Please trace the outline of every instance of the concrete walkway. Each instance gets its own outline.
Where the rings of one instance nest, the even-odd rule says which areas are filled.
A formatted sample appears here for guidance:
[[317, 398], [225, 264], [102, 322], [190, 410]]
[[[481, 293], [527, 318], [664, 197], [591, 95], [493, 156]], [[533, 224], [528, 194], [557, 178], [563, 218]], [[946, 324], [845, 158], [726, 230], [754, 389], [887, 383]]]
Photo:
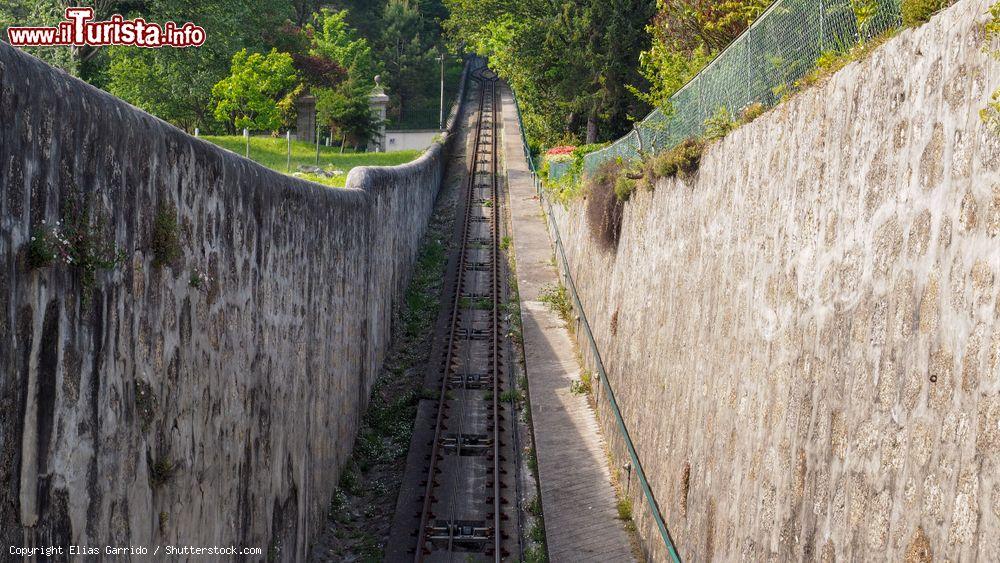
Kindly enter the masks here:
[[560, 318], [538, 299], [543, 286], [558, 283], [557, 273], [551, 264], [552, 248], [522, 146], [516, 109], [509, 89], [504, 85], [502, 92], [503, 148], [509, 187], [510, 209], [523, 328], [524, 348], [548, 552], [553, 563], [595, 561], [617, 562], [634, 561], [624, 523], [617, 518], [616, 498], [611, 483], [603, 441], [593, 412], [584, 397], [571, 393], [571, 383], [579, 377], [580, 370], [572, 341]]

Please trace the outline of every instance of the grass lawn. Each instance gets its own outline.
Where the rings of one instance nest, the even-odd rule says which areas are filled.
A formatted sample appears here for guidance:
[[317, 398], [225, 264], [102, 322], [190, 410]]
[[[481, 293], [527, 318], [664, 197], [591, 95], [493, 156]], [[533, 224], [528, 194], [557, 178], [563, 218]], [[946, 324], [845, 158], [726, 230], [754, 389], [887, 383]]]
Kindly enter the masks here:
[[[292, 140], [291, 145], [291, 172], [298, 177], [311, 181], [335, 187], [344, 187], [349, 169], [359, 166], [391, 166], [405, 163], [415, 159], [422, 151], [413, 150], [383, 153], [360, 153], [348, 152], [340, 153], [339, 147], [320, 147], [319, 166], [329, 170], [338, 170], [344, 172], [333, 177], [297, 172], [299, 165], [316, 166], [316, 144]], [[284, 137], [250, 137], [250, 158], [262, 165], [283, 173], [287, 173], [287, 145]], [[246, 150], [246, 142], [243, 136], [202, 136], [201, 138], [243, 156]]]

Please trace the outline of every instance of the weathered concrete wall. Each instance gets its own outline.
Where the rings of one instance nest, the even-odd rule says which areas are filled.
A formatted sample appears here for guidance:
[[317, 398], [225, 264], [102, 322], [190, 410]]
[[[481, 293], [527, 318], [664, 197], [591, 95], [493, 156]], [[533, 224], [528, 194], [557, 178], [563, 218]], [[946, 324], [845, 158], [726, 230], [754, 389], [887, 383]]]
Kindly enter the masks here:
[[[602, 252], [589, 237], [581, 203], [556, 213], [575, 279], [613, 386], [670, 531], [685, 560], [926, 560], [996, 560], [1000, 545], [1000, 139], [986, 131], [976, 114], [1000, 82], [1000, 64], [982, 53], [986, 0], [961, 0], [925, 26], [901, 33], [867, 60], [848, 66], [824, 85], [803, 93], [708, 149], [698, 176], [690, 181], [661, 181], [654, 192], [637, 193], [627, 205], [618, 251]], [[667, 558], [633, 476], [631, 488], [640, 534], [654, 561]], [[600, 415], [619, 461], [624, 450], [604, 405]]]
[[[435, 145], [414, 163], [389, 169], [372, 168], [352, 170], [347, 189], [329, 189], [281, 175], [188, 135], [124, 103], [0, 43], [0, 488], [0, 543], [7, 545], [229, 545], [261, 547], [285, 558], [303, 558], [314, 531], [321, 525], [342, 463], [351, 450], [360, 415], [389, 340], [392, 304], [401, 297], [440, 183], [447, 146]], [[64, 265], [28, 270], [24, 255], [34, 228], [64, 220], [68, 200], [91, 201], [95, 224], [127, 254], [123, 265], [100, 273], [91, 299], [83, 299], [79, 270]], [[183, 257], [170, 267], [154, 267], [151, 250], [154, 215], [175, 205]], [[153, 466], [167, 460], [174, 467], [169, 482], [153, 484]], [[195, 268], [211, 277], [200, 289], [189, 284]]]

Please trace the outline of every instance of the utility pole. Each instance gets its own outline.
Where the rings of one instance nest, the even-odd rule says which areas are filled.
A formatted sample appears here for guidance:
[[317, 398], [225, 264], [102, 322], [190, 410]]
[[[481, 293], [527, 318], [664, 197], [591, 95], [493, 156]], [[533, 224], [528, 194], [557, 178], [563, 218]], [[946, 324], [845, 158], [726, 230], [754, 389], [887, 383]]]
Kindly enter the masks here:
[[438, 60], [440, 63], [440, 100], [439, 123], [439, 130], [444, 130], [445, 126], [444, 123], [444, 65], [445, 55], [442, 49], [439, 53]]

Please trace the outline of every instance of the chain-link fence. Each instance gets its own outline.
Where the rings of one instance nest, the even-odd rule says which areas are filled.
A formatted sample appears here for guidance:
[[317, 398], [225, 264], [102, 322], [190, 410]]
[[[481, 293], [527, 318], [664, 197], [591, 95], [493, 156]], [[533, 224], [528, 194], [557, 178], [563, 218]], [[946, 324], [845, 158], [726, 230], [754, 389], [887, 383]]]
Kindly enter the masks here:
[[584, 171], [590, 173], [609, 160], [620, 158], [625, 161], [636, 159], [641, 153], [650, 154], [674, 147], [686, 138], [701, 136], [705, 129], [705, 122], [723, 107], [734, 118], [751, 104], [760, 103], [766, 108], [777, 104], [784, 90], [811, 71], [822, 52], [844, 51], [859, 43], [900, 25], [900, 0], [777, 0], [744, 32], [682, 88], [670, 97], [667, 111], [655, 110], [635, 126], [634, 130], [605, 148], [584, 156]]

